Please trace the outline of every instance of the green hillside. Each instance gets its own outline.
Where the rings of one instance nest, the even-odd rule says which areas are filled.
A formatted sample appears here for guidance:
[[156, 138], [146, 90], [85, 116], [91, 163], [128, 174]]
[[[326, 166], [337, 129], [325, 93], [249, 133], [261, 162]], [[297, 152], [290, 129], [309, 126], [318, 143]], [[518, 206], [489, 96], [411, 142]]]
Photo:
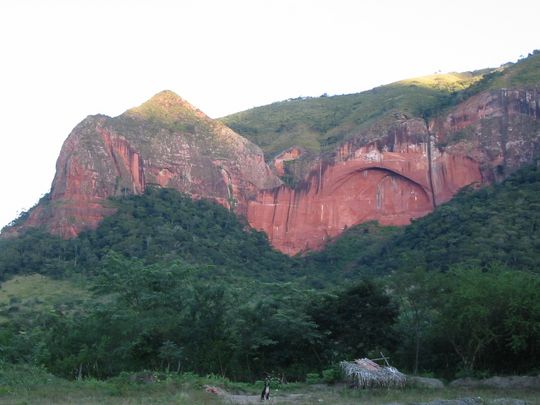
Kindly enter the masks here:
[[293, 380], [304, 379], [309, 372], [332, 374], [332, 367], [340, 360], [389, 353], [395, 365], [407, 371], [421, 370], [450, 378], [458, 373], [530, 372], [540, 360], [535, 344], [540, 338], [540, 306], [538, 301], [540, 257], [540, 172], [535, 165], [519, 171], [502, 183], [479, 190], [465, 190], [450, 202], [406, 228], [385, 228], [369, 222], [352, 228], [320, 252], [292, 259], [271, 249], [264, 235], [249, 229], [234, 214], [208, 201], [194, 201], [170, 189], [148, 190], [147, 194], [113, 201], [119, 210], [96, 229], [71, 240], [61, 240], [34, 229], [16, 239], [0, 239], [0, 306], [2, 325], [0, 332], [0, 363], [18, 363], [42, 366], [54, 374], [70, 378], [81, 376], [102, 378], [140, 370], [224, 375], [235, 380], [253, 381], [271, 372]]
[[104, 219], [97, 230], [83, 233], [77, 239], [65, 240], [46, 234], [42, 229], [30, 230], [17, 239], [0, 239], [0, 279], [13, 274], [27, 274], [35, 272], [53, 276], [61, 276], [66, 273], [94, 273], [109, 252], [116, 252], [125, 257], [139, 259], [146, 263], [174, 260], [180, 258], [187, 263], [208, 266], [226, 274], [233, 272], [244, 274], [263, 274], [273, 271], [272, 279], [291, 274], [286, 256], [270, 248], [265, 235], [252, 229], [246, 230], [246, 224], [239, 221], [236, 215], [221, 206], [206, 200], [195, 200], [172, 189], [148, 189], [144, 196], [132, 196], [110, 202], [118, 209], [115, 214]]
[[433, 213], [405, 228], [403, 234], [394, 240], [388, 253], [392, 257], [378, 262], [381, 268], [390, 268], [398, 270], [407, 263], [419, 267], [436, 270], [445, 270], [456, 265], [484, 268], [497, 265], [518, 270], [540, 273], [540, 171], [535, 167], [520, 170], [502, 183], [478, 190], [464, 190]]
[[383, 86], [357, 94], [312, 98], [301, 98], [284, 101], [234, 114], [223, 118], [224, 123], [262, 148], [268, 159], [292, 145], [299, 145], [312, 152], [318, 152], [329, 150], [358, 131], [365, 129], [386, 117], [391, 119], [396, 114], [415, 115], [421, 109], [427, 108], [438, 103], [441, 98], [455, 91], [467, 88], [481, 78], [470, 73], [451, 73], [406, 80]]
[[540, 85], [540, 50], [535, 50], [532, 54], [516, 63], [509, 66], [493, 79], [490, 85], [491, 89], [503, 88], [536, 87]]
[[537, 273], [540, 269], [540, 171], [535, 165], [520, 170], [501, 183], [479, 189], [466, 189], [459, 193], [450, 201], [440, 206], [432, 213], [403, 228], [387, 228], [368, 223], [359, 225], [350, 229], [319, 253], [314, 253], [307, 257], [307, 261], [317, 261], [331, 265], [335, 263], [348, 270], [347, 274], [380, 274], [414, 268], [423, 268], [435, 271], [446, 271], [452, 267], [459, 266], [485, 268], [496, 266]]
[[86, 232], [72, 240], [63, 240], [33, 229], [16, 239], [0, 239], [0, 275], [3, 281], [13, 276], [36, 273], [56, 277], [73, 274], [92, 275], [100, 270], [111, 251], [127, 259], [140, 260], [144, 265], [181, 260], [189, 265], [202, 266], [224, 277], [264, 278], [265, 282], [299, 282], [320, 288], [356, 280], [366, 275], [382, 275], [411, 266], [444, 271], [455, 265], [482, 267], [499, 265], [518, 270], [537, 272], [540, 267], [540, 173], [535, 165], [518, 171], [503, 182], [477, 190], [467, 189], [429, 215], [404, 228], [382, 227], [374, 223], [366, 223], [350, 228], [321, 251], [302, 257], [288, 257], [271, 248], [264, 234], [250, 229], [232, 213], [221, 206], [204, 200], [193, 200], [171, 189], [150, 189], [144, 196], [132, 196], [112, 201], [118, 208], [117, 213], [105, 219], [97, 230]]
[[2, 283], [0, 290], [0, 324], [4, 322], [8, 322], [10, 318], [16, 314], [22, 317], [27, 316], [31, 316], [36, 313], [45, 313], [50, 311], [59, 310], [66, 312], [74, 311], [80, 304], [90, 299], [91, 295], [86, 284], [80, 278], [78, 281], [65, 279], [60, 280], [51, 278], [40, 274], [29, 274], [16, 276]]
[[350, 138], [359, 136], [361, 132], [373, 126], [381, 130], [397, 117], [408, 116], [418, 116], [423, 112], [443, 109], [455, 104], [480, 91], [504, 87], [527, 87], [540, 85], [540, 52], [536, 52], [514, 64], [508, 64], [498, 69], [486, 69], [474, 72], [439, 74], [405, 80], [375, 88], [371, 90], [355, 94], [291, 99], [229, 115], [221, 119], [224, 123], [262, 148], [267, 159], [294, 145], [302, 146], [309, 151], [318, 153], [331, 150], [341, 142]]

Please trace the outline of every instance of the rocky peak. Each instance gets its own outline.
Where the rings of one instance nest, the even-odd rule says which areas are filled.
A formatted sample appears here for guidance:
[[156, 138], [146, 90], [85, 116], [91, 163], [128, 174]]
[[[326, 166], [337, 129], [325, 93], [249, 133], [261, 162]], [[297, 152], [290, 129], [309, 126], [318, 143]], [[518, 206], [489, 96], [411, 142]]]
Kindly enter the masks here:
[[211, 121], [208, 116], [172, 91], [165, 90], [158, 93], [139, 106], [128, 110], [123, 115], [125, 116], [147, 120], [155, 121], [169, 125], [180, 122], [199, 120]]
[[[31, 211], [28, 220], [20, 228], [44, 226], [52, 233], [68, 237], [76, 236], [82, 230], [96, 227], [104, 216], [111, 214], [114, 210], [107, 201], [108, 197], [143, 193], [148, 186], [173, 188], [197, 198], [211, 199], [241, 214], [247, 212], [247, 201], [255, 196], [261, 188], [277, 187], [281, 183], [264, 161], [263, 153], [259, 148], [224, 125], [215, 121], [171, 91], [162, 91], [141, 105], [113, 118], [101, 115], [88, 117], [75, 127], [64, 143], [57, 162], [57, 170], [52, 185], [49, 200], [39, 204]], [[17, 228], [8, 232], [16, 235]]]

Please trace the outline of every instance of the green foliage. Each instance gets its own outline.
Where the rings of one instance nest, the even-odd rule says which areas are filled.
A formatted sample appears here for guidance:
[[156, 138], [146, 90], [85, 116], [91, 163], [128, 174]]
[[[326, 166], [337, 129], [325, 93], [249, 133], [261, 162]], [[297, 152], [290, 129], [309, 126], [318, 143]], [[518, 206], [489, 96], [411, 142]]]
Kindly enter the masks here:
[[222, 119], [224, 123], [262, 148], [268, 158], [292, 146], [298, 145], [312, 152], [329, 151], [338, 144], [370, 126], [377, 121], [398, 114], [413, 115], [438, 103], [440, 99], [449, 94], [466, 88], [480, 78], [469, 73], [451, 73], [407, 80], [375, 88], [361, 93], [328, 97], [291, 99], [227, 116]]
[[[67, 378], [101, 378], [148, 369], [155, 373], [188, 372], [223, 375], [236, 380], [256, 381], [270, 374], [284, 379], [303, 381], [308, 373], [325, 370], [338, 361], [371, 355], [382, 350], [391, 354], [394, 363], [406, 369], [452, 375], [459, 371], [524, 372], [538, 365], [539, 314], [538, 299], [540, 176], [536, 166], [522, 169], [502, 183], [479, 190], [465, 190], [453, 200], [405, 229], [385, 228], [371, 222], [351, 228], [321, 251], [304, 257], [289, 258], [271, 249], [264, 235], [246, 228], [232, 213], [210, 202], [194, 201], [171, 190], [149, 190], [146, 195], [114, 201], [119, 210], [99, 227], [67, 242], [34, 229], [16, 239], [0, 240], [0, 271], [4, 280], [0, 294], [3, 321], [0, 333], [0, 361], [36, 365]], [[383, 277], [386, 287], [363, 278]], [[329, 370], [322, 377], [330, 380]]]
[[332, 367], [327, 369], [322, 370], [322, 378], [325, 384], [334, 384], [339, 381], [340, 381], [342, 377], [341, 372], [340, 366], [336, 364]]
[[323, 381], [319, 373], [308, 373], [305, 380], [307, 384], [318, 384], [322, 382]]
[[303, 258], [303, 265], [308, 269], [307, 273], [314, 279], [313, 284], [319, 286], [345, 284], [365, 276], [374, 276], [384, 273], [384, 269], [377, 273], [372, 266], [373, 262], [384, 258], [394, 238], [403, 232], [403, 228], [391, 227], [383, 227], [374, 222], [368, 222], [349, 228], [341, 235], [328, 243], [323, 251], [312, 253]]
[[396, 342], [392, 328], [398, 314], [397, 308], [386, 294], [372, 282], [364, 281], [334, 295], [329, 295], [312, 307], [312, 315], [325, 337], [333, 343], [322, 346], [329, 350], [326, 354], [332, 362], [345, 358], [353, 359], [367, 356], [372, 351], [382, 349], [393, 349]]
[[61, 311], [64, 313], [69, 313], [76, 312], [83, 302], [90, 300], [91, 295], [87, 288], [87, 284], [82, 280], [69, 279], [59, 280], [37, 274], [22, 276], [16, 276], [3, 283], [0, 290], [0, 324], [7, 322], [10, 318], [17, 317], [22, 319], [33, 316], [38, 313], [46, 313], [50, 311]]
[[[399, 328], [405, 339], [400, 356], [409, 356], [417, 350], [420, 368], [451, 374], [462, 370], [468, 375], [473, 375], [473, 370], [489, 370], [504, 373], [521, 373], [537, 365], [540, 358], [534, 343], [540, 339], [540, 305], [537, 299], [540, 283], [540, 278], [535, 274], [492, 267], [485, 269], [470, 267], [456, 267], [445, 273], [417, 269], [408, 275], [396, 274], [392, 276], [395, 293], [402, 298], [400, 302], [402, 308]], [[400, 360], [411, 364], [411, 358]]]
[[273, 278], [287, 277], [291, 263], [287, 257], [270, 248], [265, 235], [249, 228], [232, 213], [217, 204], [204, 200], [196, 201], [171, 189], [149, 189], [144, 196], [133, 196], [115, 201], [118, 210], [115, 215], [105, 218], [97, 230], [84, 233], [77, 238], [66, 241], [49, 235], [38, 229], [30, 230], [19, 238], [0, 240], [0, 280], [8, 275], [34, 272], [55, 276], [75, 272], [82, 273], [95, 271], [109, 251], [115, 251], [126, 257], [140, 258], [147, 263], [172, 260], [179, 258], [189, 263], [216, 266], [216, 271], [258, 275], [273, 271]]
[[540, 83], [540, 50], [535, 50], [525, 58], [520, 60], [514, 64], [510, 64], [500, 75], [494, 76], [490, 82], [490, 88], [494, 89], [499, 88], [512, 88], [537, 87]]
[[288, 147], [299, 145], [312, 152], [331, 151], [342, 142], [352, 138], [367, 142], [379, 137], [388, 123], [404, 117], [432, 118], [447, 109], [482, 91], [509, 88], [538, 87], [540, 83], [540, 52], [536, 51], [514, 64], [508, 64], [497, 69], [486, 69], [473, 72], [440, 74], [410, 79], [378, 87], [371, 90], [355, 94], [333, 96], [329, 97], [325, 95], [317, 98], [296, 98], [244, 111], [222, 118], [222, 122], [261, 147], [268, 160]]
[[137, 107], [131, 109], [126, 112], [126, 116], [143, 119], [155, 124], [164, 126], [177, 131], [194, 133], [195, 128], [205, 124], [204, 119], [198, 114], [198, 110], [182, 99], [178, 95], [171, 91], [165, 90], [155, 95], [149, 100]]
[[538, 363], [540, 355], [535, 348], [534, 342], [540, 341], [540, 304], [537, 299], [540, 288], [540, 278], [536, 275], [519, 272], [502, 271], [495, 269], [483, 270], [471, 268], [463, 268], [450, 271], [443, 279], [448, 289], [443, 295], [448, 298], [440, 305], [440, 313], [437, 326], [438, 332], [448, 340], [461, 360], [461, 366], [465, 369], [473, 369], [479, 364], [480, 369], [494, 367], [498, 369], [513, 372], [519, 372]]
[[540, 172], [535, 165], [520, 170], [503, 182], [479, 190], [469, 189], [462, 191], [449, 202], [441, 206], [434, 212], [410, 225], [388, 245], [388, 250], [386, 255], [375, 260], [372, 265], [376, 271], [395, 270], [419, 266], [434, 270], [447, 270], [450, 266], [459, 264], [474, 267], [484, 268], [488, 266], [501, 264], [513, 269], [525, 270], [537, 272], [540, 267]]

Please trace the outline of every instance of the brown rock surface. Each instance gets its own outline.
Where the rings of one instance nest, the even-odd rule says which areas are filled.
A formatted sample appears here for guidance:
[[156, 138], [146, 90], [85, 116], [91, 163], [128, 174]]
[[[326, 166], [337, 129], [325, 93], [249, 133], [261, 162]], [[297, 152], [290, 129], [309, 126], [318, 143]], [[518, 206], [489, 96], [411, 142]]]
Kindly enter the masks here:
[[305, 153], [303, 149], [299, 147], [291, 147], [276, 156], [273, 160], [273, 165], [276, 171], [279, 176], [285, 176], [285, 162], [298, 159], [302, 155]]
[[[452, 110], [449, 114], [430, 123], [430, 143], [425, 123], [419, 119], [399, 118], [381, 134], [364, 134], [341, 145], [330, 160], [315, 162], [304, 182], [294, 189], [283, 187], [261, 191], [255, 200], [248, 203], [248, 220], [252, 226], [265, 232], [274, 246], [288, 255], [321, 248], [328, 239], [337, 236], [347, 227], [373, 219], [384, 225], [403, 225], [432, 211], [435, 205], [448, 201], [460, 188], [475, 183], [482, 183], [500, 179], [519, 167], [540, 155], [540, 93], [536, 90], [501, 90], [482, 93], [469, 99]], [[378, 139], [366, 145], [361, 139]]]
[[[83, 229], [96, 227], [100, 220], [115, 211], [107, 202], [108, 197], [142, 193], [150, 185], [174, 188], [198, 198], [210, 198], [246, 216], [252, 226], [267, 233], [272, 244], [281, 251], [290, 254], [321, 248], [327, 240], [340, 234], [345, 228], [374, 219], [385, 225], [403, 225], [432, 211], [435, 205], [448, 201], [460, 188], [475, 183], [483, 183], [501, 179], [522, 165], [540, 156], [540, 90], [489, 90], [470, 98], [429, 124], [429, 133], [423, 120], [399, 114], [383, 125], [375, 125], [342, 144], [330, 155], [305, 161], [308, 173], [294, 189], [284, 186], [265, 163], [260, 149], [224, 125], [209, 118], [173, 93], [161, 92], [140, 106], [114, 118], [99, 115], [86, 118], [74, 129], [65, 142], [58, 160], [49, 200], [35, 207], [23, 227], [44, 225], [53, 233], [68, 237], [76, 235]], [[304, 158], [303, 151], [293, 146], [274, 160], [275, 170], [283, 176], [285, 161]], [[6, 232], [17, 233], [17, 227]]]
[[439, 143], [450, 153], [464, 156], [468, 156], [478, 162], [481, 168], [483, 177], [486, 181], [500, 180], [524, 164], [531, 162], [540, 155], [540, 89], [503, 89], [484, 92], [474, 96], [460, 104], [447, 115], [434, 121], [433, 130]]
[[[271, 190], [261, 191], [256, 200], [248, 202], [248, 219], [251, 225], [266, 232], [273, 245], [288, 254], [321, 248], [327, 239], [337, 236], [346, 228], [365, 221], [375, 220], [384, 225], [403, 225], [432, 211], [434, 204], [430, 182], [427, 143], [407, 142], [418, 136], [427, 138], [427, 132], [423, 128], [424, 134], [410, 131], [422, 131], [421, 120], [407, 120], [400, 125], [400, 137], [394, 138], [395, 143], [381, 147], [375, 143], [354, 149], [349, 145], [342, 145], [334, 162], [328, 163], [319, 162], [305, 181], [293, 190], [284, 186]], [[478, 164], [470, 158], [438, 151], [432, 159], [432, 179], [436, 204], [447, 201], [461, 187], [482, 180]]]
[[242, 214], [246, 213], [248, 199], [254, 197], [260, 189], [277, 186], [281, 183], [265, 163], [262, 151], [256, 146], [227, 127], [211, 119], [173, 93], [166, 90], [158, 94], [144, 104], [117, 117], [89, 116], [75, 128], [65, 141], [56, 165], [56, 174], [52, 184], [49, 201], [34, 208], [23, 227], [45, 225], [50, 232], [65, 237], [76, 236], [82, 229], [95, 228], [101, 219], [115, 210], [107, 202], [108, 197], [142, 193], [148, 185], [170, 187], [189, 194], [196, 198], [210, 198]]

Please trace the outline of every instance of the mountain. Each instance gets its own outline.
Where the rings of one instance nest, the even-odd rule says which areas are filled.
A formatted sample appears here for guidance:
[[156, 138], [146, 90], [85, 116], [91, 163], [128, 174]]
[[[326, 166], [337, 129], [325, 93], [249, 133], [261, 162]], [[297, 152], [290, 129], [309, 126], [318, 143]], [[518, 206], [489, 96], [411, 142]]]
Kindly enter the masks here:
[[392, 120], [394, 113], [401, 113], [414, 116], [421, 108], [436, 105], [448, 94], [468, 88], [482, 79], [483, 72], [461, 73], [438, 74], [400, 81], [355, 94], [290, 99], [236, 113], [222, 118], [221, 121], [262, 148], [267, 158], [272, 159], [283, 151], [294, 146], [300, 147], [315, 155], [325, 152], [330, 152], [344, 141], [358, 136], [361, 130], [368, 128], [378, 121]]
[[[109, 197], [143, 193], [150, 186], [173, 188], [197, 198], [211, 199], [245, 217], [252, 227], [265, 232], [274, 247], [290, 255], [317, 249], [352, 226], [372, 220], [384, 225], [404, 225], [431, 212], [466, 186], [487, 184], [501, 180], [526, 163], [531, 163], [540, 156], [540, 51], [525, 59], [496, 69], [431, 76], [406, 80], [353, 95], [290, 100], [236, 114], [218, 121], [211, 119], [172, 92], [161, 92], [145, 103], [114, 118], [101, 115], [88, 117], [75, 128], [65, 142], [57, 162], [57, 171], [49, 195], [3, 235], [17, 234], [21, 229], [43, 225], [54, 234], [71, 237], [88, 228], [93, 228], [116, 208], [107, 201]], [[270, 166], [265, 161], [262, 150], [252, 142], [258, 143], [265, 149]]]
[[[290, 379], [302, 379], [313, 370], [330, 368], [337, 358], [357, 358], [384, 349], [399, 369], [412, 370], [414, 364], [443, 376], [462, 372], [470, 357], [477, 360], [474, 369], [492, 373], [534, 373], [540, 357], [536, 346], [540, 337], [539, 270], [540, 260], [540, 169], [534, 165], [519, 170], [502, 182], [478, 190], [466, 189], [434, 212], [404, 228], [380, 227], [372, 223], [352, 227], [322, 250], [302, 257], [288, 257], [272, 249], [263, 235], [246, 227], [244, 222], [226, 208], [206, 200], [194, 200], [171, 189], [150, 187], [143, 195], [129, 195], [110, 202], [118, 209], [95, 229], [83, 232], [76, 238], [63, 239], [34, 228], [18, 238], [0, 239], [0, 322], [2, 326], [0, 359], [5, 366], [14, 363], [37, 364], [56, 374], [71, 378], [81, 375], [103, 378], [128, 371], [169, 369], [168, 362], [180, 363], [183, 372], [210, 373], [225, 372], [234, 379], [253, 380], [269, 369], [283, 371]], [[461, 355], [461, 349], [481, 344], [478, 350]], [[420, 337], [421, 352], [415, 351]]]
[[269, 161], [282, 152], [294, 146], [300, 147], [315, 155], [325, 152], [331, 152], [343, 142], [364, 136], [364, 141], [370, 141], [369, 135], [378, 136], [373, 130], [379, 121], [379, 126], [387, 121], [392, 122], [396, 116], [418, 116], [420, 112], [430, 109], [453, 106], [480, 92], [505, 88], [537, 88], [540, 84], [540, 52], [538, 50], [516, 63], [508, 63], [496, 69], [484, 69], [471, 72], [439, 74], [409, 79], [377, 87], [368, 91], [353, 94], [290, 99], [236, 113], [219, 119], [225, 124], [261, 147]]
[[449, 200], [460, 188], [472, 184], [480, 185], [501, 180], [524, 164], [532, 162], [540, 156], [540, 52], [536, 51], [526, 59], [497, 69], [465, 74], [438, 75], [402, 81], [354, 95], [292, 100], [257, 108], [221, 119], [248, 138], [260, 143], [268, 153], [275, 153], [277, 146], [288, 149], [274, 157], [272, 164], [287, 184], [271, 190], [263, 190], [248, 206], [248, 220], [252, 226], [267, 233], [273, 245], [289, 254], [320, 248], [329, 239], [358, 223], [375, 220], [384, 225], [403, 225], [430, 212], [438, 205]]
[[306, 262], [315, 262], [310, 271], [322, 271], [321, 278], [336, 276], [332, 283], [345, 278], [369, 274], [379, 275], [393, 272], [397, 274], [421, 268], [436, 273], [443, 273], [452, 268], [483, 269], [494, 267], [538, 273], [540, 268], [540, 165], [526, 165], [501, 182], [477, 189], [472, 187], [463, 189], [452, 199], [433, 212], [405, 227], [382, 227], [370, 222], [352, 227], [326, 245], [324, 249], [306, 256]]
[[[171, 91], [162, 91], [140, 106], [129, 110], [117, 117], [111, 118], [103, 115], [89, 116], [75, 127], [64, 143], [56, 164], [56, 172], [48, 198], [43, 199], [30, 213], [22, 228], [44, 225], [51, 233], [67, 237], [75, 236], [82, 230], [96, 227], [101, 220], [116, 210], [108, 202], [109, 197], [143, 193], [148, 186], [170, 187], [189, 194], [194, 198], [209, 198], [241, 214], [246, 212], [248, 199], [254, 197], [260, 189], [274, 187], [281, 183], [265, 163], [262, 151], [255, 145], [219, 122], [213, 120]], [[16, 233], [20, 227], [14, 227], [6, 233]]]

